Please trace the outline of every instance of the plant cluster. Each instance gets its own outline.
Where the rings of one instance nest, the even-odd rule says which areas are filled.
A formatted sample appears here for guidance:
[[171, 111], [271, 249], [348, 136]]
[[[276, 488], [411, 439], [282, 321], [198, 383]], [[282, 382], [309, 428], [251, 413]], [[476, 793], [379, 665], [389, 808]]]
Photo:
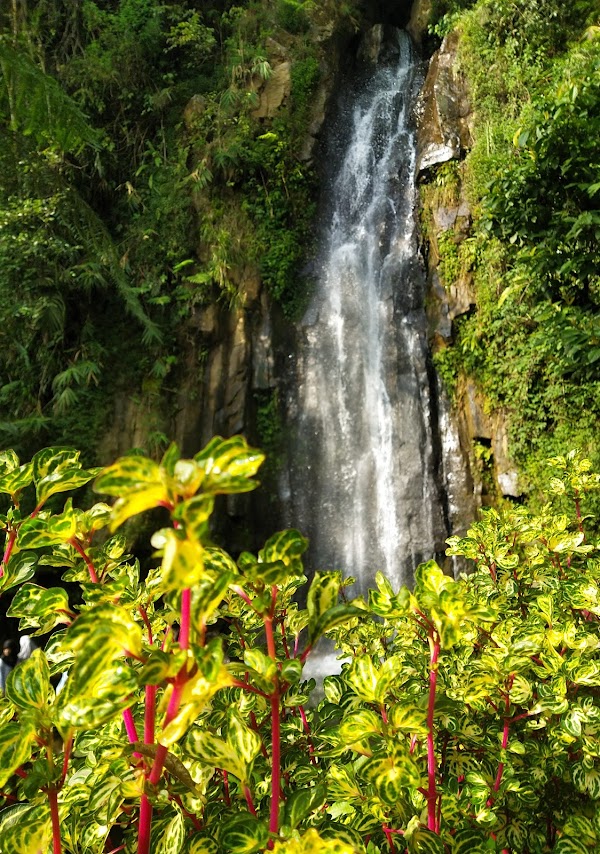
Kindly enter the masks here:
[[[393, 590], [381, 573], [367, 599], [348, 601], [340, 572], [316, 572], [301, 608], [296, 594], [306, 582], [301, 559], [307, 541], [294, 529], [273, 535], [258, 554], [242, 553], [236, 560], [210, 542], [209, 523], [216, 497], [252, 490], [263, 456], [240, 437], [216, 438], [192, 459], [182, 459], [173, 444], [159, 463], [135, 453], [101, 471], [83, 468], [76, 450], [48, 447], [22, 465], [12, 450], [0, 456], [0, 490], [11, 504], [1, 520], [6, 533], [0, 592], [14, 592], [9, 612], [33, 636], [52, 632], [48, 643], [10, 673], [0, 708], [0, 854], [136, 852], [140, 854], [252, 854], [272, 849], [277, 854], [381, 854], [478, 854], [589, 854], [600, 844], [600, 639], [600, 558], [585, 534], [587, 498], [600, 484], [589, 463], [574, 454], [552, 460], [551, 499], [539, 515], [518, 506], [503, 513], [489, 509], [464, 537], [449, 540], [449, 554], [470, 560], [473, 572], [455, 581], [431, 561], [417, 568], [414, 589]], [[340, 675], [325, 677], [320, 703], [310, 700], [316, 684], [303, 678], [304, 664], [322, 635], [333, 638], [343, 662]], [[122, 526], [135, 515], [153, 510], [158, 528], [150, 539], [156, 555], [144, 572], [128, 550]], [[93, 481], [95, 490], [116, 500], [77, 510], [70, 496], [61, 509], [60, 496]], [[53, 567], [81, 591], [77, 601], [61, 586], [43, 588], [34, 579], [42, 567]]]
[[[175, 381], [185, 321], [199, 304], [237, 304], [243, 270], [258, 267], [273, 298], [291, 315], [300, 302], [306, 283], [297, 275], [309, 247], [315, 183], [311, 170], [298, 159], [321, 72], [321, 52], [309, 29], [327, 23], [336, 28], [353, 7], [288, 0], [246, 0], [238, 4], [136, 0], [70, 3], [43, 0], [10, 4], [0, 14], [0, 172], [0, 321], [23, 312], [24, 327], [11, 337], [5, 333], [0, 361], [0, 396], [12, 400], [9, 412], [0, 422], [0, 434], [28, 455], [45, 443], [72, 441], [93, 451], [107, 418], [106, 400], [115, 395], [115, 385], [137, 389], [149, 378], [161, 380], [165, 397]], [[255, 116], [260, 91], [283, 58], [291, 64], [291, 93], [275, 119]], [[95, 368], [84, 377], [77, 363], [92, 363]], [[83, 421], [74, 416], [79, 408], [89, 414]]]
[[[492, 408], [508, 413], [512, 456], [523, 474], [522, 482], [531, 493], [542, 488], [544, 460], [578, 445], [597, 463], [598, 363], [600, 356], [597, 333], [598, 299], [598, 144], [597, 115], [599, 50], [597, 7], [590, 3], [539, 3], [534, 0], [493, 3], [481, 0], [464, 11], [453, 5], [453, 22], [460, 32], [460, 64], [467, 78], [474, 111], [474, 145], [461, 169], [473, 216], [471, 236], [457, 245], [451, 229], [436, 237], [441, 274], [450, 285], [468, 269], [476, 292], [476, 310], [454, 322], [454, 343], [435, 357], [451, 389], [461, 389], [460, 374], [474, 377]], [[430, 183], [423, 196], [426, 205], [442, 193]], [[452, 178], [441, 170], [438, 179], [452, 188]]]

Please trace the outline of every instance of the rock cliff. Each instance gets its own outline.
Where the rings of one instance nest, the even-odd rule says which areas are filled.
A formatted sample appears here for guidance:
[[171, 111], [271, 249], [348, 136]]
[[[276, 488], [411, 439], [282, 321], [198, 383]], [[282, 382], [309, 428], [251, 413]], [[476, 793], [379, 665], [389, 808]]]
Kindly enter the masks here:
[[[463, 181], [462, 161], [471, 144], [472, 110], [466, 85], [458, 65], [459, 35], [453, 31], [431, 58], [427, 75], [417, 108], [418, 136], [418, 171], [422, 189], [424, 247], [428, 268], [430, 334], [434, 353], [452, 344], [456, 319], [474, 309], [475, 300], [470, 263], [472, 248], [469, 243], [471, 212]], [[460, 451], [468, 463], [473, 485], [473, 498], [476, 504], [492, 502], [496, 496], [518, 497], [520, 493], [517, 471], [508, 454], [506, 421], [503, 412], [488, 413], [485, 401], [472, 379], [461, 378], [455, 391], [452, 412], [457, 423]]]

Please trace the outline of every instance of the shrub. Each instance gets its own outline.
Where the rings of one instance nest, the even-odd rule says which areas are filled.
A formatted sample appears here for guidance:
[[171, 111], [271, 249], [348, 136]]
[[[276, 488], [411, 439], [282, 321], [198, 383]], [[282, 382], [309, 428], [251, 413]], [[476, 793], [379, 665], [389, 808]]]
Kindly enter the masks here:
[[[278, 854], [412, 852], [504, 852], [526, 854], [597, 851], [600, 843], [600, 654], [600, 564], [596, 547], [584, 538], [585, 502], [600, 480], [576, 454], [552, 460], [551, 500], [538, 515], [522, 507], [488, 511], [463, 537], [449, 540], [449, 554], [471, 560], [474, 572], [455, 581], [431, 561], [417, 568], [414, 589], [395, 591], [380, 573], [367, 601], [344, 602], [345, 584], [339, 572], [316, 572], [301, 609], [294, 596], [306, 581], [301, 560], [307, 541], [294, 529], [275, 534], [257, 555], [242, 553], [236, 561], [209, 541], [208, 525], [216, 496], [250, 491], [263, 457], [240, 438], [215, 439], [192, 459], [181, 459], [173, 444], [158, 463], [135, 453], [100, 471], [83, 469], [77, 452], [62, 448], [44, 449], [23, 465], [10, 450], [0, 455], [0, 491], [12, 501], [3, 519], [6, 536], [0, 591], [17, 588], [8, 613], [20, 619], [21, 630], [40, 635], [58, 627], [46, 646], [10, 672], [0, 710], [0, 785], [5, 806], [0, 815], [0, 854], [125, 851], [209, 854], [274, 850]], [[163, 512], [163, 525], [151, 538], [158, 560], [145, 572], [129, 553], [121, 526], [139, 512]], [[310, 705], [315, 682], [303, 678], [304, 664], [322, 634], [332, 637], [345, 660], [340, 674], [323, 679], [324, 700]], [[84, 511], [74, 508], [71, 497], [59, 511], [57, 497], [95, 479], [95, 490], [117, 498], [112, 508], [101, 502]], [[33, 581], [37, 567], [63, 568], [63, 580], [79, 584], [82, 602], [75, 606], [62, 586], [44, 589]], [[67, 677], [61, 692], [51, 687], [62, 673]]]

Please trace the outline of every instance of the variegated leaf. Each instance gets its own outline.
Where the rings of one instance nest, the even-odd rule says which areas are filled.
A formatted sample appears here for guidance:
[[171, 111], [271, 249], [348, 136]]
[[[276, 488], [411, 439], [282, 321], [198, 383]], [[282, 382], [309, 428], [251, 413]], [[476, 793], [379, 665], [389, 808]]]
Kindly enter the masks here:
[[36, 733], [33, 723], [23, 719], [19, 724], [11, 722], [6, 723], [0, 727], [0, 787], [5, 785], [8, 780], [19, 767], [30, 759]]
[[6, 685], [6, 696], [18, 707], [28, 709], [42, 710], [47, 704], [50, 690], [49, 668], [45, 653], [40, 649], [35, 649], [29, 658], [24, 660], [9, 673]]
[[34, 576], [36, 565], [38, 560], [38, 556], [35, 552], [27, 551], [20, 551], [16, 553], [13, 553], [4, 569], [4, 573], [0, 579], [0, 593], [16, 586], [21, 585], [28, 581]]
[[160, 820], [155, 820], [152, 825], [151, 838], [151, 848], [152, 854], [181, 854], [182, 849], [185, 837], [185, 824], [183, 814], [179, 808], [172, 806], [168, 811], [166, 816], [161, 816]]
[[264, 460], [264, 455], [259, 451], [248, 446], [245, 439], [241, 436], [234, 436], [228, 439], [217, 436], [212, 439], [204, 449], [194, 456], [194, 460], [203, 470], [204, 476], [201, 486], [203, 492], [214, 494], [242, 493], [253, 490], [259, 485], [257, 481], [251, 480]]
[[46, 854], [50, 849], [52, 837], [52, 827], [49, 807], [47, 803], [40, 805], [19, 805], [3, 811], [0, 817], [0, 842], [2, 854]]
[[19, 528], [17, 544], [20, 549], [39, 548], [66, 543], [74, 537], [77, 531], [77, 518], [69, 499], [62, 514], [47, 516], [42, 515], [26, 519]]
[[266, 847], [268, 839], [268, 831], [267, 824], [254, 818], [250, 815], [238, 814], [224, 821], [218, 828], [218, 836], [222, 849], [230, 854], [252, 854]]
[[70, 621], [68, 596], [65, 590], [61, 588], [55, 588], [45, 589], [35, 584], [25, 583], [18, 589], [8, 610], [8, 616], [20, 618], [20, 630], [35, 629], [34, 635], [41, 634], [51, 631], [55, 626]]
[[309, 788], [300, 788], [290, 794], [285, 803], [283, 818], [283, 824], [293, 829], [297, 827], [312, 813], [320, 808], [325, 802], [327, 794], [327, 790], [325, 785], [321, 783]]
[[33, 479], [33, 467], [32, 462], [18, 467], [4, 471], [0, 476], [0, 493], [10, 495], [16, 497], [20, 490], [32, 483]]

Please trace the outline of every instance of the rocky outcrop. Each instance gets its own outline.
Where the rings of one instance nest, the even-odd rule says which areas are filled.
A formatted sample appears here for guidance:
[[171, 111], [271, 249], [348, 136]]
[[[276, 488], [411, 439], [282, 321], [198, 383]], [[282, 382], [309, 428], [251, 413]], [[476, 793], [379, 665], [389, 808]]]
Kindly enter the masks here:
[[[457, 69], [458, 33], [451, 33], [432, 58], [417, 109], [418, 131], [418, 169], [422, 182], [423, 218], [427, 238], [425, 248], [428, 266], [428, 314], [433, 352], [453, 344], [455, 319], [475, 309], [476, 296], [474, 291], [468, 240], [470, 236], [471, 212], [464, 188], [462, 158], [471, 145], [471, 111], [464, 79]], [[493, 502], [498, 495], [515, 498], [521, 495], [517, 471], [509, 456], [506, 413], [499, 411], [490, 414], [483, 397], [473, 381], [462, 378], [455, 393], [452, 417], [457, 427], [456, 438], [460, 452], [469, 465], [474, 500], [479, 504]], [[440, 165], [455, 160], [455, 167], [447, 166], [445, 175], [438, 171]], [[469, 505], [469, 495], [460, 499]], [[418, 16], [417, 2], [412, 14]]]
[[463, 76], [457, 66], [458, 33], [453, 32], [445, 38], [440, 48], [432, 58], [424, 86], [417, 106], [418, 128], [418, 170], [422, 171], [452, 159], [459, 158], [472, 145], [471, 128], [471, 110]]
[[414, 0], [412, 5], [410, 19], [406, 29], [417, 46], [421, 47], [427, 36], [427, 29], [431, 16], [433, 4], [433, 0]]
[[283, 104], [290, 94], [291, 88], [291, 63], [286, 60], [273, 65], [271, 76], [265, 81], [258, 91], [259, 99], [259, 105], [253, 113], [255, 118], [272, 118]]

